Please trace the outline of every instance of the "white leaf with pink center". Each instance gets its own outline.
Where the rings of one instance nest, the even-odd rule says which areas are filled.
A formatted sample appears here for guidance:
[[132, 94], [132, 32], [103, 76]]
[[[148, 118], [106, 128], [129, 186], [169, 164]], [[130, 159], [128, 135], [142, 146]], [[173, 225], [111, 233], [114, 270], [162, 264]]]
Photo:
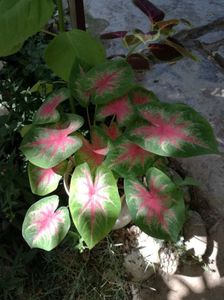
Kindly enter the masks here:
[[64, 238], [68, 231], [70, 227], [70, 219], [68, 209], [65, 207], [61, 207], [57, 209], [59, 203], [59, 199], [57, 195], [53, 195], [48, 197], [43, 198], [32, 205], [27, 212], [23, 223], [22, 232], [24, 238], [28, 244], [32, 248], [38, 248], [49, 251], [56, 247]]

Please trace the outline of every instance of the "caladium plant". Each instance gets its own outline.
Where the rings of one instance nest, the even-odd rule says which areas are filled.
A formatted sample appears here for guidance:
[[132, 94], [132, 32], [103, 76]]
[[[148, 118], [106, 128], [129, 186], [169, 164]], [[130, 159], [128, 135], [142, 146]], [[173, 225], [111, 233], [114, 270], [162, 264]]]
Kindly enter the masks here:
[[[41, 196], [45, 196], [57, 190], [59, 183], [68, 171], [71, 175], [69, 186], [69, 211], [75, 227], [87, 245], [91, 249], [112, 230], [121, 210], [121, 197], [125, 199], [133, 220], [144, 232], [158, 238], [175, 241], [178, 237], [185, 219], [185, 208], [182, 191], [179, 185], [175, 184], [169, 174], [166, 164], [166, 157], [185, 157], [204, 154], [217, 153], [217, 144], [212, 129], [208, 123], [201, 115], [185, 104], [169, 104], [161, 102], [152, 92], [134, 82], [134, 74], [128, 63], [123, 58], [105, 62], [87, 70], [80, 64], [79, 68], [73, 68], [70, 76], [69, 87], [61, 89], [50, 94], [34, 116], [33, 122], [25, 132], [20, 148], [29, 162], [28, 167], [30, 183], [33, 193]], [[59, 201], [57, 196], [53, 195], [42, 199], [32, 206], [26, 215], [23, 227], [23, 235], [30, 246], [50, 250], [58, 244], [69, 230], [70, 218], [67, 208], [56, 209]], [[67, 98], [72, 99], [76, 112], [86, 110], [86, 118], [73, 113], [68, 114]]]
[[[122, 31], [104, 34], [102, 38], [122, 38], [129, 49], [127, 57], [122, 58], [107, 59], [102, 44], [88, 33], [77, 29], [60, 33], [50, 42], [45, 54], [45, 60], [50, 68], [65, 81], [59, 81], [63, 86], [47, 96], [44, 102], [34, 115], [32, 124], [28, 124], [20, 131], [23, 138], [20, 148], [27, 161], [30, 185], [33, 193], [43, 198], [32, 205], [25, 216], [22, 231], [25, 240], [31, 248], [39, 248], [49, 251], [55, 248], [65, 237], [69, 230], [77, 230], [86, 244], [91, 249], [113, 229], [122, 209], [126, 203], [133, 222], [149, 235], [162, 239], [176, 241], [181, 231], [185, 218], [185, 207], [181, 185], [175, 182], [169, 172], [167, 164], [169, 157], [187, 157], [197, 155], [218, 153], [217, 143], [211, 126], [200, 114], [185, 104], [169, 104], [161, 102], [153, 92], [135, 82], [135, 75], [131, 66], [139, 66], [139, 58], [142, 66], [148, 65], [149, 52], [161, 60], [174, 59], [184, 56], [195, 57], [171, 36], [174, 27], [181, 22], [187, 24], [185, 20], [164, 20], [165, 14], [148, 0], [135, 0], [134, 4], [142, 10], [152, 24], [152, 28], [146, 34], [138, 29], [131, 32]], [[15, 47], [22, 43], [30, 32], [26, 32], [11, 43], [9, 53], [14, 53]], [[60, 184], [62, 180], [69, 197], [67, 206], [61, 206], [59, 195], [63, 195], [63, 204], [65, 200]], [[47, 2], [49, 7], [43, 19], [37, 18], [41, 25], [53, 9], [52, 0], [44, 1], [38, 0], [38, 4]], [[28, 23], [24, 14], [24, 22], [18, 18], [21, 30]], [[40, 5], [39, 16], [46, 9]], [[141, 45], [148, 51], [143, 56]], [[14, 12], [15, 7], [13, 2], [10, 6]], [[31, 33], [35, 33], [37, 29], [35, 25]], [[11, 18], [7, 25], [13, 24]], [[21, 1], [25, 6], [27, 1]], [[59, 28], [63, 31], [62, 23]]]

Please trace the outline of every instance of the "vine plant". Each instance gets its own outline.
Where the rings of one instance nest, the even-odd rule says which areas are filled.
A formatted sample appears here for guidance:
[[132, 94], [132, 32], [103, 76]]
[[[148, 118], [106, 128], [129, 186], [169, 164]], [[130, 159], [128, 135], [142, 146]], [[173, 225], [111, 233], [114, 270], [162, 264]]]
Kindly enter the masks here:
[[[45, 55], [45, 59], [49, 67], [65, 81], [64, 86], [50, 94], [35, 114], [32, 124], [25, 126], [22, 131], [23, 139], [20, 148], [28, 161], [28, 171], [31, 189], [33, 193], [44, 197], [32, 205], [26, 214], [22, 230], [23, 236], [31, 248], [40, 248], [48, 251], [53, 249], [64, 239], [70, 228], [70, 218], [90, 250], [111, 231], [121, 211], [121, 198], [125, 198], [133, 222], [149, 235], [162, 239], [176, 241], [185, 220], [185, 208], [182, 189], [169, 177], [166, 167], [166, 157], [186, 157], [214, 153], [218, 153], [217, 143], [211, 127], [201, 115], [185, 104], [170, 104], [160, 101], [153, 92], [135, 83], [133, 70], [126, 59], [107, 60], [102, 44], [86, 32], [75, 29], [71, 31], [59, 33], [48, 45]], [[7, 6], [2, 0], [0, 4], [8, 14], [7, 27], [14, 22], [11, 18], [20, 5], [31, 14], [35, 12], [39, 17], [42, 10], [51, 14], [54, 6], [51, 0], [36, 1], [22, 0], [16, 5]], [[60, 181], [69, 171], [71, 176], [68, 206], [60, 206], [59, 196], [50, 194], [56, 190]], [[32, 33], [20, 33], [20, 41], [16, 35], [7, 54], [15, 52], [17, 42], [21, 43]], [[137, 2], [147, 4], [148, 11], [152, 17], [157, 8], [146, 0]], [[24, 14], [23, 25], [30, 19]], [[44, 25], [40, 18], [35, 18], [39, 25]], [[60, 27], [63, 31], [62, 18], [60, 18]], [[0, 23], [4, 21], [0, 16]], [[15, 30], [19, 30], [19, 23]], [[34, 3], [40, 4], [37, 8]], [[22, 27], [25, 32], [28, 28]], [[1, 54], [6, 54], [5, 49]]]

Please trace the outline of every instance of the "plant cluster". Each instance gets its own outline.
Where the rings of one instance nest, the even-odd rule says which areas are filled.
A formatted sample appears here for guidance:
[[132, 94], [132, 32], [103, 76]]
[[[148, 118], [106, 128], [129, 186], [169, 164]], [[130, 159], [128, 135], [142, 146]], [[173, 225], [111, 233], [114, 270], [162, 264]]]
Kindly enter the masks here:
[[[186, 157], [214, 153], [218, 153], [217, 144], [211, 127], [203, 117], [187, 105], [179, 103], [170, 104], [160, 101], [153, 92], [135, 83], [134, 74], [127, 58], [108, 60], [102, 44], [88, 33], [77, 29], [66, 32], [62, 32], [52, 39], [45, 51], [45, 61], [52, 70], [65, 81], [62, 88], [54, 90], [36, 112], [31, 123], [23, 128], [21, 132], [23, 139], [20, 148], [28, 161], [28, 173], [32, 192], [40, 196], [45, 196], [55, 191], [61, 179], [71, 173], [68, 206], [60, 206], [58, 195], [51, 195], [43, 198], [32, 205], [27, 212], [22, 228], [23, 236], [31, 248], [40, 248], [48, 251], [53, 249], [64, 239], [71, 225], [70, 215], [76, 228], [89, 248], [91, 249], [111, 231], [121, 211], [121, 199], [125, 198], [133, 222], [149, 235], [162, 239], [176, 241], [178, 237], [185, 219], [185, 207], [182, 189], [173, 182], [166, 172], [166, 157]], [[31, 27], [26, 14], [22, 13], [22, 26], [18, 23], [16, 27], [16, 34], [12, 40], [8, 41], [7, 30], [4, 36], [8, 49], [0, 47], [0, 53], [4, 55], [15, 52], [27, 37], [41, 28], [53, 12], [53, 2], [49, 0], [31, 2], [27, 0], [23, 0], [16, 6], [1, 5], [4, 12], [9, 15], [7, 23], [4, 18], [0, 19], [11, 33], [13, 22], [11, 18], [15, 10], [26, 8], [34, 18]], [[135, 38], [145, 38], [145, 34], [138, 32]], [[175, 22], [171, 22], [166, 29], [174, 27]], [[135, 2], [144, 4], [149, 2], [144, 0]], [[59, 5], [59, 18], [62, 13]], [[155, 21], [151, 12], [151, 18]]]

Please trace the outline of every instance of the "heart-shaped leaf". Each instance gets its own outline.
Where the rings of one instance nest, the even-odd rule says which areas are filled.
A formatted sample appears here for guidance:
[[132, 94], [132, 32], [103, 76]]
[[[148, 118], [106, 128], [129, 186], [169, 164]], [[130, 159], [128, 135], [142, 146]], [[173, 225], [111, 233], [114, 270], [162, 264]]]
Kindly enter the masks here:
[[218, 153], [217, 142], [214, 136], [212, 129], [209, 124], [201, 115], [185, 104], [152, 103], [138, 106], [139, 113], [146, 123], [141, 125], [135, 125], [129, 132], [129, 138], [135, 143], [146, 150], [163, 156], [178, 157], [185, 157], [205, 154]]
[[54, 4], [52, 0], [6, 0], [1, 0], [0, 3], [0, 29], [1, 27], [0, 36], [0, 57], [9, 55], [13, 54], [19, 50], [26, 39], [41, 30], [47, 22], [53, 13], [54, 8]]
[[107, 127], [104, 123], [101, 127], [103, 131], [103, 132], [107, 138], [111, 141], [115, 141], [121, 134], [120, 130], [116, 122], [111, 122], [113, 123], [108, 126]]
[[51, 41], [46, 50], [45, 55], [45, 60], [48, 66], [59, 76], [64, 80], [68, 81], [71, 70], [74, 63], [77, 59], [81, 61], [90, 68], [94, 66], [104, 62], [106, 58], [104, 47], [102, 45], [97, 39], [92, 37], [88, 32], [82, 30], [74, 29], [73, 30], [65, 32], [59, 34]]
[[156, 101], [156, 102], [159, 101], [159, 100], [155, 94], [151, 91], [148, 90], [143, 87], [139, 86], [135, 86], [129, 93], [132, 104], [136, 105], [140, 105], [150, 103]]
[[125, 95], [110, 102], [98, 108], [96, 117], [99, 121], [100, 120], [104, 119], [109, 116], [116, 116], [116, 120], [118, 124], [123, 125], [128, 121], [130, 120], [134, 113], [133, 108], [129, 99], [127, 95]]
[[31, 248], [39, 248], [44, 250], [49, 251], [53, 249], [63, 240], [67, 233], [70, 227], [70, 221], [69, 212], [66, 207], [61, 207], [57, 209], [59, 202], [58, 196], [55, 195], [43, 198], [32, 205], [27, 212], [23, 223], [22, 230], [23, 237]]
[[25, 136], [20, 147], [21, 150], [28, 160], [35, 165], [42, 168], [50, 168], [54, 167], [61, 162], [66, 159], [70, 156], [81, 147], [82, 143], [80, 139], [76, 136], [72, 136], [71, 134], [81, 127], [83, 123], [83, 119], [77, 115], [69, 115], [70, 120], [62, 124], [56, 124], [55, 128], [39, 127], [33, 127]]
[[124, 138], [121, 138], [115, 142], [110, 150], [106, 159], [105, 164], [110, 168], [117, 172], [120, 176], [125, 178], [132, 176], [143, 176], [150, 166], [151, 167], [156, 159], [156, 155], [146, 151], [137, 145]]
[[104, 104], [109, 102], [112, 100], [124, 95], [131, 87], [133, 84], [134, 79], [134, 75], [132, 70], [128, 63], [123, 60], [115, 60], [100, 65], [92, 69], [88, 72], [78, 78], [75, 82], [70, 84], [73, 86], [75, 96], [80, 103], [84, 107], [88, 106], [91, 97], [92, 102], [96, 104]]
[[133, 2], [145, 15], [149, 17], [150, 21], [153, 23], [155, 23], [164, 19], [165, 15], [163, 11], [162, 11], [149, 1], [147, 0], [133, 0]]
[[93, 178], [88, 165], [85, 163], [76, 167], [76, 168], [72, 176], [70, 189], [69, 206], [73, 221], [77, 229], [90, 249], [94, 247], [97, 243], [107, 235], [113, 227], [120, 212], [121, 207], [121, 203], [117, 187], [116, 182], [111, 171], [106, 168], [101, 166], [96, 169], [95, 177]]
[[176, 241], [185, 220], [185, 207], [182, 193], [174, 184], [167, 175], [158, 169], [152, 168], [148, 170], [146, 177], [146, 185], [140, 182], [136, 179], [125, 179], [125, 192], [127, 204], [133, 220], [144, 232], [154, 237], [161, 239], [169, 239]]
[[101, 165], [105, 158], [105, 157], [109, 150], [108, 145], [107, 139], [105, 138], [101, 129], [96, 127], [93, 127], [91, 131], [91, 144], [86, 138], [82, 137], [81, 137], [83, 144], [81, 148], [76, 152], [75, 157], [76, 164], [80, 164], [86, 162], [89, 166], [91, 169], [95, 169], [97, 167]]
[[33, 122], [36, 124], [40, 124], [53, 123], [59, 121], [60, 117], [59, 113], [56, 109], [59, 104], [65, 100], [69, 98], [69, 90], [64, 88], [53, 93], [49, 96], [48, 96], [46, 100], [41, 106], [35, 114]]
[[67, 164], [66, 160], [59, 165], [53, 168], [45, 169], [36, 166], [30, 163], [28, 165], [28, 172], [31, 189], [33, 193], [38, 195], [40, 196], [44, 196], [52, 192], [57, 189], [60, 180], [61, 180], [62, 176], [59, 174], [64, 173], [60, 171], [62, 170], [65, 171]]

